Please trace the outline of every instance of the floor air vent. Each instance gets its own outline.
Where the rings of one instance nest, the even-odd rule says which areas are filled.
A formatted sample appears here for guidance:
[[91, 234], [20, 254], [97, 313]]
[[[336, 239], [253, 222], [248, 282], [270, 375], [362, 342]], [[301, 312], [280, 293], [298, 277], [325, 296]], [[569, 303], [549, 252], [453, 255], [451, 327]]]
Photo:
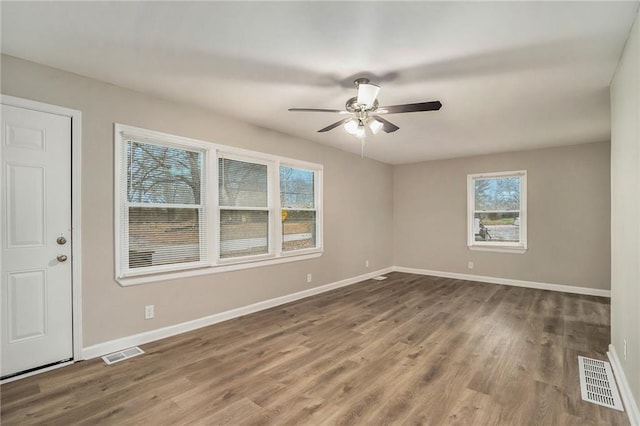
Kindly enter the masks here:
[[381, 280], [386, 280], [387, 278], [388, 277], [384, 276], [380, 275], [382, 276], [378, 276], [371, 278], [374, 280], [383, 281]]
[[110, 365], [133, 357], [145, 353], [138, 347], [133, 347], [124, 350], [103, 356], [102, 358], [106, 364]]
[[578, 356], [582, 399], [599, 405], [624, 411], [623, 407], [616, 385], [612, 370], [609, 362]]

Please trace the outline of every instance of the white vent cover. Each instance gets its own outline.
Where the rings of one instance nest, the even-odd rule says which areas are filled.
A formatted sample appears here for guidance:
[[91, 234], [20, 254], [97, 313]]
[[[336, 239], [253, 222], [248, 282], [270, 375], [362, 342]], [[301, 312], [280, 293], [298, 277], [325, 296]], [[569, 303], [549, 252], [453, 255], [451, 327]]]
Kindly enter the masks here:
[[615, 409], [620, 411], [624, 411], [623, 407], [616, 385], [612, 370], [609, 362], [578, 356], [582, 399], [599, 405]]
[[133, 347], [124, 350], [103, 356], [102, 358], [106, 364], [110, 365], [133, 357], [145, 353], [138, 347]]
[[374, 280], [380, 281], [388, 279], [386, 278], [388, 277], [380, 275], [382, 276], [378, 276], [371, 278]]

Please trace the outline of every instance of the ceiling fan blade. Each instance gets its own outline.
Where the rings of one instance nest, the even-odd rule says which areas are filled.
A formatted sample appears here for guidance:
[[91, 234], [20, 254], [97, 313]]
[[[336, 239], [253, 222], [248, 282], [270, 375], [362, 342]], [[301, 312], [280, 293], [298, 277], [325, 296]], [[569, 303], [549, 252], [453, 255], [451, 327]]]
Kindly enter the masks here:
[[375, 112], [378, 114], [407, 113], [410, 112], [433, 111], [439, 110], [442, 106], [441, 101], [431, 101], [425, 102], [418, 103], [379, 107]]
[[372, 118], [379, 121], [383, 124], [382, 130], [387, 133], [391, 133], [396, 131], [399, 130], [399, 127], [385, 119], [379, 116], [375, 115], [371, 115]]
[[343, 124], [352, 119], [353, 118], [349, 117], [334, 123], [326, 127], [319, 130], [317, 131], [320, 132], [326, 132], [335, 128]]
[[345, 110], [326, 109], [308, 108], [289, 108], [288, 111], [297, 112], [325, 112], [334, 113], [345, 114], [349, 114], [349, 112]]
[[358, 86], [357, 103], [360, 105], [366, 105], [368, 109], [373, 105], [375, 101], [380, 90], [380, 87], [376, 85], [368, 83], [359, 83]]

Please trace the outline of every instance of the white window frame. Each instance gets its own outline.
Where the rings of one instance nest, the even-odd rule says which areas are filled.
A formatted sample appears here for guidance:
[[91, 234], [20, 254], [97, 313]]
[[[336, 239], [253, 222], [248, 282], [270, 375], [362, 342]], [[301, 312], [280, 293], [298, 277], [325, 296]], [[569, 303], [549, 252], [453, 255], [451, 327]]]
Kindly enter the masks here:
[[[207, 232], [210, 228], [208, 219], [209, 213], [209, 196], [206, 192], [210, 179], [209, 174], [207, 144], [178, 137], [169, 137], [165, 135], [120, 125], [116, 125], [115, 164], [115, 176], [116, 198], [115, 208], [116, 226], [116, 277], [120, 278], [204, 267], [209, 265], [209, 248]], [[129, 138], [152, 145], [202, 152], [201, 177], [201, 197], [200, 204], [186, 205], [177, 204], [137, 203], [131, 203], [127, 198], [126, 177], [122, 175], [126, 172], [126, 143]], [[129, 268], [129, 240], [127, 236], [129, 228], [128, 207], [147, 207], [190, 208], [200, 210], [205, 216], [201, 218], [200, 235], [201, 246], [199, 251], [203, 258], [198, 262], [179, 263], [146, 267], [140, 270]]]
[[[467, 245], [470, 250], [475, 250], [497, 252], [522, 254], [527, 251], [527, 170], [519, 170], [517, 171], [512, 171], [470, 174], [467, 175]], [[516, 243], [512, 242], [496, 241], [475, 241], [475, 228], [474, 223], [475, 211], [475, 181], [479, 179], [505, 178], [508, 177], [520, 177], [520, 208], [519, 212], [520, 230], [520, 242]]]
[[[165, 280], [237, 270], [316, 258], [323, 254], [322, 191], [323, 165], [233, 147], [139, 128], [131, 126], [115, 123], [114, 128], [115, 156], [115, 279], [121, 286], [127, 286]], [[200, 262], [156, 266], [137, 270], [128, 268], [127, 225], [127, 215], [122, 215], [123, 205], [127, 206], [126, 189], [121, 187], [127, 183], [122, 174], [126, 172], [126, 140], [130, 137], [153, 144], [191, 150], [203, 151], [202, 176], [203, 198], [204, 220], [209, 226], [202, 227], [201, 240], [205, 246], [204, 257]], [[220, 259], [219, 223], [218, 164], [219, 158], [224, 158], [267, 165], [268, 175], [269, 253], [259, 255]], [[307, 170], [314, 172], [314, 198], [316, 205], [316, 247], [291, 251], [282, 251], [282, 232], [279, 171], [281, 165]]]
[[253, 255], [223, 258], [220, 257], [221, 248], [219, 238], [216, 238], [216, 259], [219, 264], [228, 264], [246, 262], [251, 262], [273, 257], [275, 253], [273, 233], [273, 223], [274, 219], [270, 216], [273, 214], [273, 188], [274, 184], [273, 180], [274, 166], [274, 162], [258, 158], [235, 154], [231, 152], [222, 151], [218, 151], [216, 160], [216, 164], [219, 168], [219, 159], [226, 159], [263, 165], [267, 167], [267, 207], [242, 207], [222, 206], [219, 204], [218, 169], [216, 172], [216, 209], [217, 217], [215, 231], [218, 237], [220, 233], [220, 219], [222, 210], [257, 211], [267, 211], [269, 215], [268, 234], [267, 242], [268, 248], [267, 253]]
[[[314, 208], [285, 208], [281, 207], [280, 193], [279, 191], [276, 204], [280, 215], [283, 210], [300, 211], [316, 211], [316, 246], [322, 246], [322, 215], [321, 211], [322, 207], [322, 187], [322, 171], [306, 167], [303, 163], [288, 162], [280, 162], [276, 170], [278, 177], [278, 192], [280, 189], [279, 181], [280, 171], [280, 167], [286, 167], [313, 172], [314, 174]], [[282, 250], [283, 241], [282, 240], [282, 220], [277, 220], [278, 224], [277, 229], [277, 243], [283, 257], [290, 256], [296, 256], [302, 254], [315, 252], [316, 248], [307, 248], [303, 249], [286, 251]]]

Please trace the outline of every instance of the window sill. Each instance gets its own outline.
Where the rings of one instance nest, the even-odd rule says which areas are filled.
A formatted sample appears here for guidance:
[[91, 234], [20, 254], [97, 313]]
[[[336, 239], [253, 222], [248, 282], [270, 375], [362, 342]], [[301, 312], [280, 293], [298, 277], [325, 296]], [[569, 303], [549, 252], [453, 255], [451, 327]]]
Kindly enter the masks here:
[[116, 278], [117, 283], [124, 287], [161, 281], [191, 277], [253, 268], [305, 260], [320, 257], [324, 251], [318, 251], [310, 253], [291, 255], [275, 258], [271, 258], [264, 260], [248, 262], [228, 264], [185, 270], [144, 275]]
[[512, 246], [496, 246], [472, 245], [467, 247], [474, 251], [482, 251], [495, 252], [506, 253], [519, 254], [523, 254], [527, 251], [527, 247], [517, 246], [518, 247]]

